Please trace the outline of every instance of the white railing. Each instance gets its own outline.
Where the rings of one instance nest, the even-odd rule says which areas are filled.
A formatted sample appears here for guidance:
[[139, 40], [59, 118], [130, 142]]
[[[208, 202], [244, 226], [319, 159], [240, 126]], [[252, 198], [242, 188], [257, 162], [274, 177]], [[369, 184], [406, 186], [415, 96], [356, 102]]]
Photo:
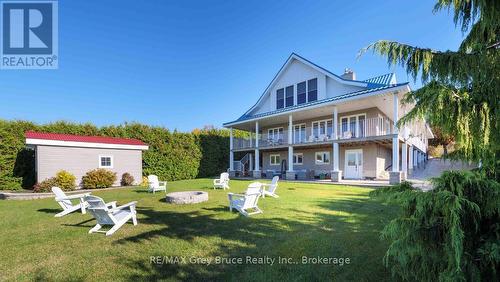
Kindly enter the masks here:
[[[394, 133], [393, 124], [390, 119], [383, 117], [375, 117], [377, 118], [360, 119], [356, 122], [339, 122], [338, 135], [338, 139], [347, 139], [362, 138], [389, 135]], [[301, 130], [294, 130], [292, 133], [292, 144], [324, 143], [333, 141], [333, 131], [331, 125], [325, 128], [321, 127], [302, 127]], [[265, 130], [265, 134], [259, 134], [259, 148], [262, 148], [288, 145], [288, 130], [281, 131], [277, 134], [270, 134]], [[255, 148], [255, 140], [248, 138], [234, 138], [233, 143], [234, 149], [251, 149]], [[300, 120], [295, 122], [299, 124]]]
[[244, 171], [244, 167], [245, 165], [249, 160], [250, 155], [249, 154], [245, 154], [245, 155], [242, 159], [238, 161], [234, 161], [233, 163], [233, 167], [235, 171], [243, 172]]

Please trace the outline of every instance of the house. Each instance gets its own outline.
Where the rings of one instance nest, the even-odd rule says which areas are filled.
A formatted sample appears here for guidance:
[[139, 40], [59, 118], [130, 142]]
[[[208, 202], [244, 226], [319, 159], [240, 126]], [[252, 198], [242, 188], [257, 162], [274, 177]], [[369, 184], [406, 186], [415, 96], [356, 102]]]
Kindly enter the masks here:
[[49, 178], [55, 176], [58, 171], [65, 170], [75, 175], [79, 184], [81, 179], [88, 171], [99, 168], [104, 168], [117, 173], [117, 180], [113, 185], [120, 185], [120, 179], [122, 174], [126, 172], [130, 173], [134, 178], [136, 184], [142, 182], [142, 151], [148, 150], [148, 145], [139, 140], [133, 139], [117, 138], [97, 136], [88, 136], [47, 133], [28, 131], [25, 135], [27, 146], [35, 150], [35, 169], [37, 183]]
[[[232, 175], [250, 173], [256, 178], [267, 177], [281, 174], [288, 179], [302, 179], [314, 177], [329, 177], [336, 182], [346, 179], [390, 179], [390, 183], [400, 183], [415, 168], [421, 165], [426, 159], [428, 139], [433, 137], [431, 130], [423, 119], [396, 128], [397, 121], [414, 106], [402, 105], [401, 100], [410, 90], [408, 83], [397, 83], [395, 74], [391, 73], [363, 80], [357, 80], [354, 72], [347, 69], [341, 77], [296, 54], [292, 53], [254, 105], [238, 119], [224, 124], [231, 131], [230, 140], [230, 166], [229, 170]], [[247, 131], [249, 138], [233, 138], [233, 129]], [[235, 154], [242, 157], [237, 160], [234, 159]]]

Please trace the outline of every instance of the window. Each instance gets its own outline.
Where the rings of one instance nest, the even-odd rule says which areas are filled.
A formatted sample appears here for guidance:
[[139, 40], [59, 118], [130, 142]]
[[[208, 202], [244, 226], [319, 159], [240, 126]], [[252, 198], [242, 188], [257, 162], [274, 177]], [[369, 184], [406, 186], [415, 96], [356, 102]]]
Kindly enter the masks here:
[[343, 138], [348, 138], [365, 137], [366, 135], [366, 116], [365, 114], [362, 114], [358, 115], [354, 115], [340, 118], [341, 124], [341, 130], [340, 137]]
[[294, 139], [293, 141], [295, 144], [300, 143], [306, 142], [306, 125], [304, 124], [294, 125], [294, 130], [293, 135], [294, 133]]
[[330, 153], [326, 151], [324, 152], [316, 152], [315, 155], [315, 163], [318, 164], [329, 164], [330, 162]]
[[283, 127], [279, 127], [281, 128], [274, 128], [268, 129], [268, 140], [275, 142], [282, 141], [283, 141], [284, 137], [284, 131]]
[[113, 157], [111, 156], [99, 156], [99, 168], [113, 168]]
[[306, 99], [306, 81], [297, 84], [297, 104], [299, 105], [307, 102]]
[[276, 104], [277, 109], [285, 108], [284, 107], [284, 89], [282, 88], [280, 89], [278, 89], [276, 93]]
[[[312, 133], [315, 139], [316, 138], [328, 139], [332, 137], [333, 137], [333, 124], [332, 120], [321, 120], [323, 121], [318, 121], [312, 122]], [[325, 140], [319, 140], [322, 141], [327, 141]]]
[[293, 164], [300, 165], [304, 164], [303, 163], [303, 153], [294, 153], [293, 158]]
[[274, 154], [270, 155], [270, 165], [280, 165], [280, 155], [278, 154]]
[[286, 107], [289, 107], [294, 105], [294, 86], [292, 85], [293, 86], [288, 86], [285, 91], [286, 93]]
[[316, 78], [314, 79], [308, 80], [308, 102], [316, 101], [317, 99], [317, 80]]

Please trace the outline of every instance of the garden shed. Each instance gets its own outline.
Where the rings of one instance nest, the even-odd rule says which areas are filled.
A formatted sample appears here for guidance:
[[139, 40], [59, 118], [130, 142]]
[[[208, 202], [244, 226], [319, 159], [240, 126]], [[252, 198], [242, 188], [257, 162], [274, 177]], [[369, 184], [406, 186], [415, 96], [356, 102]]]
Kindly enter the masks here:
[[41, 132], [28, 131], [25, 133], [26, 145], [34, 150], [35, 154], [35, 169], [36, 181], [40, 182], [48, 178], [55, 176], [58, 171], [65, 170], [76, 176], [77, 184], [80, 184], [82, 178], [88, 171], [99, 168], [103, 168], [117, 173], [117, 180], [113, 185], [120, 185], [119, 180], [122, 174], [126, 172], [134, 176], [135, 184], [139, 184], [142, 180], [142, 151], [148, 150], [148, 145], [141, 141], [136, 139], [118, 138], [98, 136], [88, 136], [64, 134], [45, 133]]

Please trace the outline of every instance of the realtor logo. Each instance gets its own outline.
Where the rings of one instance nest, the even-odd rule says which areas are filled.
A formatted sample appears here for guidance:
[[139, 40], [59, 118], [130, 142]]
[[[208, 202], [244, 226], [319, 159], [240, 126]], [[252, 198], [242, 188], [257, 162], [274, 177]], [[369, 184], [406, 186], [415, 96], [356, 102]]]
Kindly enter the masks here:
[[53, 1], [1, 1], [1, 40], [0, 49], [1, 63], [0, 68], [5, 69], [56, 69], [58, 65], [58, 11], [57, 2]]

